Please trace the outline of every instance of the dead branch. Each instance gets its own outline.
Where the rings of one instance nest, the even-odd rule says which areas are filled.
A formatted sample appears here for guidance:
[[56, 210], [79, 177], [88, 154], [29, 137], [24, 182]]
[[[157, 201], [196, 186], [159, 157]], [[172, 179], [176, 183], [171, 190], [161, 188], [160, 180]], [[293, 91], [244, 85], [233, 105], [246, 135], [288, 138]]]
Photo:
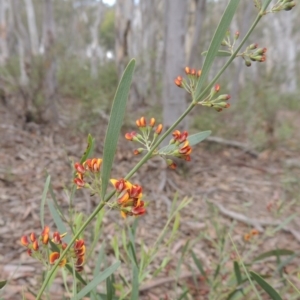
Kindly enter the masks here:
[[212, 137], [208, 137], [205, 141], [212, 142], [220, 144], [227, 146], [229, 146], [243, 150], [246, 154], [247, 153], [256, 158], [259, 156], [259, 153], [253, 149], [248, 145], [237, 141], [223, 139], [223, 138], [211, 136]]
[[[256, 229], [261, 232], [265, 232], [263, 226], [278, 226], [284, 222], [279, 220], [278, 221], [266, 220], [261, 220], [248, 218], [248, 217], [242, 214], [235, 212], [229, 210], [219, 203], [214, 202], [210, 202], [213, 204], [218, 207], [219, 211], [224, 215], [231, 218], [239, 221], [252, 226], [256, 228]], [[293, 229], [283, 225], [282, 230], [283, 230], [293, 235], [298, 242], [300, 242], [300, 233]]]

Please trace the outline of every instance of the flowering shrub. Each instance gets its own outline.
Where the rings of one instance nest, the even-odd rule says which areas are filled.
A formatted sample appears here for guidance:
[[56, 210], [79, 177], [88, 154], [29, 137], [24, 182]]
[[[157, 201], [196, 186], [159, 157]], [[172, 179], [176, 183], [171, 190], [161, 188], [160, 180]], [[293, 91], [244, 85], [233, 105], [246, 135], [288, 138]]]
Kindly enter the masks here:
[[[221, 87], [216, 82], [233, 60], [238, 57], [244, 59], [246, 66], [251, 66], [251, 62], [264, 62], [266, 58], [266, 48], [258, 48], [257, 44], [248, 45], [244, 52], [239, 52], [261, 18], [268, 13], [284, 10], [291, 10], [295, 5], [295, 1], [285, 0], [279, 0], [271, 9], [267, 10], [271, 0], [259, 1], [253, 1], [258, 10], [257, 17], [246, 35], [237, 46], [240, 33], [236, 31], [232, 39], [227, 29], [233, 17], [239, 1], [231, 0], [228, 5], [214, 36], [208, 50], [203, 53], [206, 57], [202, 70], [198, 70], [189, 67], [185, 68], [185, 77], [177, 76], [174, 81], [177, 86], [184, 89], [190, 94], [191, 102], [180, 118], [167, 130], [163, 133], [163, 124], [158, 124], [155, 128], [156, 120], [152, 117], [149, 122], [144, 117], [140, 117], [136, 122], [139, 132], [133, 131], [126, 133], [125, 138], [129, 141], [140, 145], [134, 151], [134, 155], [144, 155], [138, 163], [124, 178], [114, 179], [110, 177], [114, 157], [125, 111], [125, 108], [135, 64], [134, 60], [130, 61], [123, 75], [115, 96], [104, 144], [103, 158], [89, 158], [95, 141], [90, 135], [88, 139], [88, 146], [81, 160], [74, 164], [74, 186], [71, 194], [70, 203], [76, 190], [86, 188], [99, 199], [97, 207], [84, 222], [77, 224], [68, 222], [72, 236], [68, 234], [69, 230], [53, 233], [51, 238], [48, 226], [43, 226], [43, 214], [41, 214], [43, 231], [38, 237], [33, 233], [28, 236], [21, 236], [21, 243], [27, 250], [28, 254], [43, 263], [47, 271], [47, 275], [35, 299], [41, 299], [57, 267], [67, 267], [73, 276], [73, 299], [80, 299], [87, 295], [97, 295], [96, 286], [106, 279], [107, 299], [115, 299], [112, 295], [118, 285], [120, 300], [131, 295], [131, 299], [139, 299], [139, 286], [149, 275], [147, 268], [154, 258], [159, 248], [171, 222], [175, 222], [169, 241], [173, 240], [178, 226], [178, 212], [191, 201], [186, 199], [177, 206], [173, 206], [165, 227], [157, 239], [152, 249], [143, 254], [141, 263], [137, 259], [135, 243], [135, 231], [134, 226], [128, 230], [128, 235], [122, 231], [122, 240], [126, 255], [124, 261], [129, 260], [132, 273], [132, 280], [121, 277], [123, 284], [115, 285], [112, 275], [120, 265], [118, 261], [100, 273], [99, 263], [96, 264], [93, 280], [87, 282], [77, 272], [84, 272], [84, 266], [88, 257], [87, 252], [89, 245], [85, 245], [83, 238], [79, 238], [95, 217], [100, 227], [105, 207], [119, 211], [122, 217], [144, 217], [147, 211], [147, 203], [143, 197], [143, 188], [138, 184], [130, 182], [132, 175], [144, 164], [150, 159], [156, 156], [161, 157], [172, 170], [176, 168], [175, 158], [179, 158], [188, 162], [192, 160], [192, 148], [209, 136], [210, 131], [204, 131], [190, 136], [187, 131], [180, 131], [176, 129], [177, 125], [189, 114], [191, 110], [200, 105], [208, 108], [212, 108], [219, 112], [230, 107], [228, 101], [231, 97], [227, 94], [219, 94]], [[247, 269], [241, 260], [237, 259], [234, 263], [234, 268], [237, 280], [233, 293], [226, 299], [231, 299], [235, 293], [240, 291], [241, 284], [247, 281], [257, 293], [253, 280], [273, 299], [281, 299], [278, 293], [259, 275]], [[228, 60], [210, 83], [206, 83], [211, 66], [216, 56], [228, 56]], [[61, 211], [53, 197], [54, 204], [49, 204], [55, 222], [58, 227], [65, 229], [64, 221], [68, 218], [62, 218]], [[198, 258], [192, 254], [194, 260], [202, 275], [203, 281], [207, 280], [211, 272], [203, 270]], [[243, 236], [246, 243], [258, 235], [258, 231], [254, 229]], [[167, 264], [170, 258], [166, 257], [154, 275], [158, 274]], [[113, 246], [117, 260], [119, 259], [118, 240], [114, 240]], [[172, 133], [172, 137], [167, 146], [160, 147], [163, 140], [167, 138]], [[46, 192], [49, 187], [50, 181], [48, 176], [45, 187]], [[97, 234], [91, 246], [92, 251], [97, 241]], [[77, 281], [84, 286], [77, 292]], [[218, 275], [220, 266], [215, 269], [214, 278]], [[240, 266], [244, 269], [245, 278], [242, 278]], [[106, 192], [110, 183], [112, 188], [111, 192]], [[220, 45], [227, 48], [227, 50], [220, 49]]]

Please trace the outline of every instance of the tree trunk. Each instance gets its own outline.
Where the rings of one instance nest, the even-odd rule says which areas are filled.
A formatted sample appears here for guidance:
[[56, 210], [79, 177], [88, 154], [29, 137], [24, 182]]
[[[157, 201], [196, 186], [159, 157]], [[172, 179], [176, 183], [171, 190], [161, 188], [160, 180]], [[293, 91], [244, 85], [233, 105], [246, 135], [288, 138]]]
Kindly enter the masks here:
[[133, 0], [117, 0], [115, 6], [115, 30], [116, 34], [115, 47], [115, 57], [118, 73], [120, 77], [122, 74], [128, 60], [128, 46], [130, 42], [132, 13], [134, 5]]
[[[178, 118], [182, 114], [186, 107], [185, 98], [185, 91], [179, 88], [174, 84], [174, 80], [178, 75], [183, 74], [185, 65], [185, 41], [186, 27], [187, 5], [185, 1], [179, 0], [165, 0], [164, 49], [164, 60], [163, 85], [163, 122], [166, 129], [170, 127]], [[180, 128], [185, 128], [187, 123], [187, 121], [180, 125]]]
[[57, 83], [56, 74], [57, 66], [55, 52], [55, 23], [53, 13], [53, 4], [52, 0], [44, 0], [44, 23], [43, 42], [45, 51], [44, 56], [44, 66], [45, 70], [44, 87], [45, 111], [42, 117], [44, 121], [57, 121], [58, 117], [56, 105], [55, 100], [57, 92]]
[[25, 0], [25, 4], [26, 8], [28, 25], [29, 31], [31, 48], [31, 52], [34, 56], [38, 55], [39, 49], [38, 34], [36, 24], [35, 14], [34, 7], [32, 1], [33, 0]]
[[9, 55], [8, 55], [7, 36], [7, 25], [6, 18], [7, 2], [4, 0], [0, 0], [0, 52], [0, 65], [3, 66], [6, 62], [8, 58]]
[[[22, 23], [19, 10], [20, 4], [19, 0], [15, 0], [11, 2], [13, 11], [14, 19], [15, 30], [14, 32], [17, 39], [18, 47], [19, 58], [20, 70], [20, 76], [19, 81], [21, 86], [27, 86], [29, 82], [29, 79], [26, 70], [26, 65], [28, 62], [26, 63], [25, 59], [26, 45], [27, 38], [28, 36], [26, 31]], [[30, 101], [29, 99], [25, 99], [25, 102]], [[26, 104], [26, 108], [28, 108], [28, 104]]]
[[91, 32], [92, 41], [91, 46], [91, 60], [90, 58], [91, 66], [91, 76], [94, 80], [98, 77], [99, 57], [99, 50], [100, 52], [98, 36], [100, 22], [103, 16], [103, 4], [101, 0], [98, 5], [98, 10], [97, 8], [96, 14], [95, 21], [90, 30]]
[[188, 65], [192, 67], [196, 68], [195, 64], [199, 64], [200, 66], [201, 60], [201, 55], [198, 55], [199, 51], [199, 47], [200, 37], [202, 26], [206, 10], [206, 0], [193, 0], [195, 3], [195, 8], [196, 6], [195, 13], [195, 23], [193, 35], [191, 45], [187, 50], [189, 51], [190, 50], [188, 62]]

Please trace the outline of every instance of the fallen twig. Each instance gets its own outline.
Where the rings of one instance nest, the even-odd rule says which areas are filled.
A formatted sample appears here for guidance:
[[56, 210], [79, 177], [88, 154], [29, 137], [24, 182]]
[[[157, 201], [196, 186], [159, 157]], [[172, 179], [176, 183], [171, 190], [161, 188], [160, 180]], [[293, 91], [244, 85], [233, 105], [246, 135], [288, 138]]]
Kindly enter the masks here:
[[204, 141], [207, 141], [217, 143], [224, 145], [233, 147], [238, 148], [242, 150], [246, 153], [250, 154], [252, 156], [257, 158], [259, 155], [259, 153], [253, 149], [248, 145], [237, 141], [229, 140], [224, 139], [219, 137], [210, 136]]
[[[282, 221], [278, 220], [279, 221], [265, 220], [251, 219], [244, 215], [236, 212], [231, 211], [227, 209], [222, 205], [213, 201], [211, 203], [218, 207], [219, 211], [224, 215], [231, 218], [239, 221], [252, 226], [256, 228], [259, 232], [264, 232], [264, 230], [263, 226], [278, 226], [283, 223]], [[282, 230], [283, 230], [292, 234], [299, 243], [300, 241], [300, 233], [293, 229], [283, 225]]]

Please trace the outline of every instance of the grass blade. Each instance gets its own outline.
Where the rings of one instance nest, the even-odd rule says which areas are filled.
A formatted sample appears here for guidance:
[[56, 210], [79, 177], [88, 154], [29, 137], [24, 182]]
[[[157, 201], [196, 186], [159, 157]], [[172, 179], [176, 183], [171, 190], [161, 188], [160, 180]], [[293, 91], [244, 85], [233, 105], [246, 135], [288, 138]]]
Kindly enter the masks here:
[[72, 300], [79, 299], [81, 299], [96, 287], [103, 281], [107, 278], [113, 273], [117, 270], [120, 265], [120, 262], [118, 261], [101, 273], [100, 273], [91, 281], [76, 295], [72, 298]]
[[252, 263], [272, 256], [280, 256], [293, 255], [294, 253], [293, 251], [286, 249], [275, 249], [277, 250], [273, 250], [265, 252], [256, 257], [252, 260]]
[[126, 105], [128, 97], [134, 69], [135, 65], [135, 61], [134, 59], [130, 61], [125, 70], [122, 77], [116, 92], [111, 111], [110, 118], [107, 130], [104, 144], [103, 157], [103, 162], [101, 175], [102, 183], [102, 199], [104, 200], [107, 188], [115, 154], [118, 140], [125, 113]]
[[271, 298], [273, 300], [282, 300], [281, 296], [280, 296], [274, 288], [270, 285], [260, 276], [256, 273], [252, 271], [249, 272], [251, 276], [259, 285]]
[[41, 227], [44, 228], [44, 209], [46, 201], [46, 199], [50, 183], [51, 177], [52, 176], [48, 175], [44, 186], [44, 190], [43, 190], [41, 203], [40, 208], [40, 215]]
[[[50, 200], [47, 201], [47, 202], [50, 212], [55, 223], [57, 227], [59, 232], [62, 233], [68, 232], [67, 231], [67, 229], [59, 214], [52, 201]], [[66, 235], [64, 238], [65, 242], [68, 243], [70, 242], [71, 238], [71, 236], [70, 235]]]

